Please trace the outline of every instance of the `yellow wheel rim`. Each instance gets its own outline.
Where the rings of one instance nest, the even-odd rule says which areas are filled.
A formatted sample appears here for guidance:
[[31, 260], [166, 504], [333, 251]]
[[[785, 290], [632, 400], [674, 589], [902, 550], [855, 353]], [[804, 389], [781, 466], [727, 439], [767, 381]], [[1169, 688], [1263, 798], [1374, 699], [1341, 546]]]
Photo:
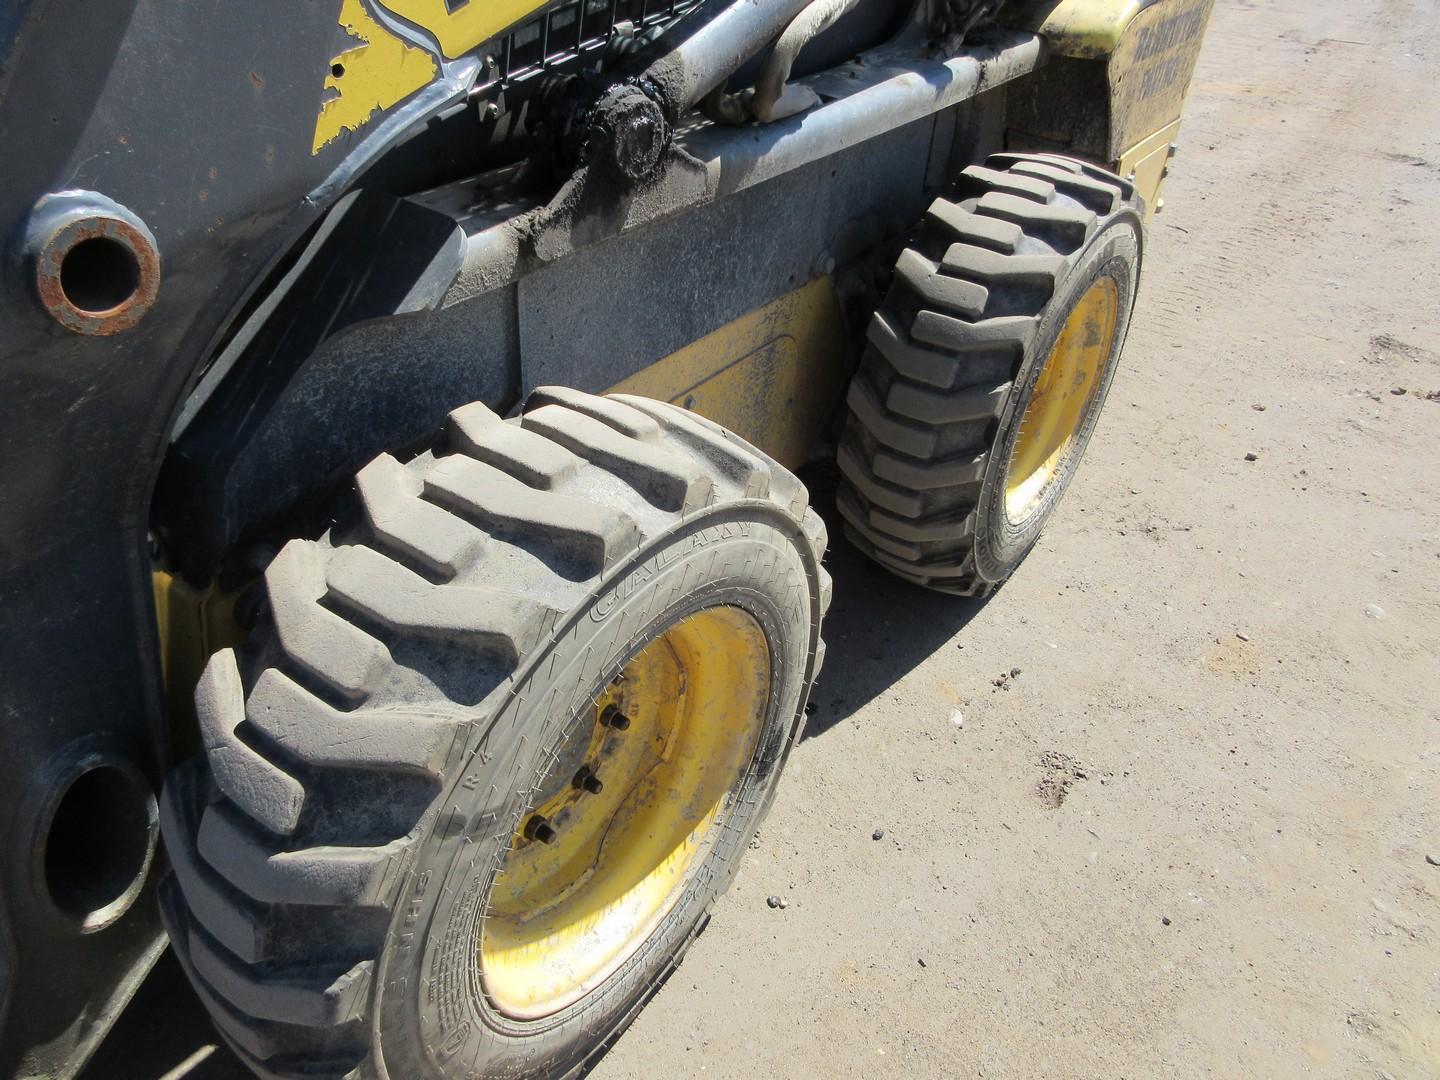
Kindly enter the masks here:
[[768, 707], [771, 659], [763, 632], [753, 616], [735, 607], [714, 607], [677, 622], [626, 663], [619, 677], [596, 698], [578, 768], [524, 818], [495, 880], [480, 937], [479, 956], [485, 993], [498, 1011], [519, 1019], [538, 1019], [576, 1002], [620, 967], [660, 925], [713, 845], [727, 801], [752, 760]]
[[1010, 521], [1020, 523], [1036, 508], [1063, 469], [1101, 385], [1114, 343], [1119, 311], [1119, 291], [1114, 279], [1103, 275], [1090, 286], [1071, 311], [1047, 358], [1025, 411], [1009, 459], [1005, 482], [1005, 510]]

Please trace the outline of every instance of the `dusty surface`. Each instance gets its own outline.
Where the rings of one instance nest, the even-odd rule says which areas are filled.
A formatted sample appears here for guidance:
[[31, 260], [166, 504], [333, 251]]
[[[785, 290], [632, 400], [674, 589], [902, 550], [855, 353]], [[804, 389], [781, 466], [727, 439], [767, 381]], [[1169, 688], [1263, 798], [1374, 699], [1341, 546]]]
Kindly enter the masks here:
[[[836, 542], [828, 668], [815, 695], [817, 708], [756, 848], [688, 960], [592, 1074], [598, 1080], [662, 1076], [1220, 1076], [1419, 1077], [1440, 1075], [1440, 865], [1440, 729], [1440, 399], [1440, 242], [1440, 23], [1430, 0], [1219, 2], [1150, 257], [1128, 355], [1086, 466], [1040, 546], [1007, 587], [983, 606], [936, 597], [892, 581]], [[112, 1039], [93, 1076], [158, 1075], [212, 1038], [168, 966], [148, 989], [147, 1025], [166, 1015], [176, 1039], [145, 1038], [150, 1070]], [[196, 1078], [240, 1075], [222, 1051], [193, 1068]]]

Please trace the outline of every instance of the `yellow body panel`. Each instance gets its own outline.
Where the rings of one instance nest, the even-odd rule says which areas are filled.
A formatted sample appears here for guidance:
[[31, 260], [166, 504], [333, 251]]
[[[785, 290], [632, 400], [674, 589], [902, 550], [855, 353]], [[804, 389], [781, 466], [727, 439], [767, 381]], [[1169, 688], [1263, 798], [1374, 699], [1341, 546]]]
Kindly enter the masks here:
[[[1063, 56], [1103, 65], [1107, 90], [1105, 143], [1089, 147], [1088, 152], [1123, 176], [1133, 176], [1151, 215], [1158, 207], [1170, 146], [1178, 136], [1179, 122], [1213, 5], [1211, 0], [1028, 0], [1012, 10], [1007, 21], [1044, 36], [1051, 51]], [[1065, 102], [1054, 103], [1058, 129], [1064, 130]]]
[[613, 392], [640, 394], [679, 404], [729, 428], [791, 468], [810, 460], [815, 440], [850, 375], [844, 324], [829, 278], [822, 278], [761, 307], [657, 362], [611, 388]]
[[1030, 0], [1007, 13], [1005, 21], [1043, 35], [1052, 49], [1062, 55], [1091, 59], [1102, 58], [1114, 53], [1130, 23], [1144, 7], [1140, 0]]
[[1116, 157], [1179, 120], [1189, 88], [1214, 0], [1164, 0], [1143, 10], [1131, 23], [1108, 62], [1107, 72], [1111, 95], [1111, 148]]
[[1178, 136], [1181, 122], [1177, 119], [1120, 155], [1115, 171], [1123, 176], [1131, 177], [1145, 201], [1147, 221], [1161, 206], [1163, 201], [1160, 197], [1161, 186], [1167, 174], [1172, 146]]
[[[171, 574], [158, 570], [151, 573], [166, 699], [166, 709], [171, 729], [179, 738], [194, 732], [194, 691], [208, 658], [222, 648], [239, 646], [244, 641], [245, 633], [235, 622], [234, 609], [238, 593], [222, 593], [214, 583], [203, 590], [197, 589]], [[194, 752], [198, 746], [177, 746], [176, 750], [184, 755]]]

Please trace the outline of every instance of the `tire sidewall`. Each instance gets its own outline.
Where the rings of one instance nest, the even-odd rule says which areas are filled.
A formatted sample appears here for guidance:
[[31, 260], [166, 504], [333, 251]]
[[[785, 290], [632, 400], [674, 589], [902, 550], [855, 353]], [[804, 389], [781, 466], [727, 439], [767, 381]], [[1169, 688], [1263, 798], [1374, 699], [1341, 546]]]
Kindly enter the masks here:
[[[1128, 209], [1106, 219], [1076, 257], [1056, 288], [1017, 376], [989, 455], [976, 513], [975, 561], [978, 574], [987, 582], [1001, 583], [1010, 575], [1037, 542], [1053, 510], [1075, 474], [1103, 408], [1123, 350], [1138, 289], [1143, 243], [1143, 226], [1138, 212]], [[1005, 508], [1006, 473], [1022, 420], [1053, 346], [1078, 301], [1099, 277], [1112, 276], [1120, 292], [1115, 335], [1100, 382], [1056, 478], [1049, 484], [1039, 503], [1018, 523], [1010, 521]]]
[[[512, 685], [507, 702], [469, 747], [403, 885], [381, 964], [375, 1038], [383, 1068], [390, 1076], [564, 1075], [576, 1067], [636, 1012], [676, 962], [731, 879], [774, 792], [776, 781], [803, 719], [803, 696], [814, 654], [818, 615], [807, 543], [795, 524], [768, 503], [729, 506], [691, 519], [650, 544], [614, 574], [566, 620]], [[517, 1021], [496, 1012], [485, 999], [478, 971], [478, 927], [494, 876], [548, 760], [575, 723], [594, 722], [583, 711], [638, 649], [685, 615], [718, 604], [735, 604], [757, 618], [772, 653], [769, 708], [752, 762], [713, 839], [713, 846], [657, 929], [601, 986], [571, 1006], [534, 1022]]]

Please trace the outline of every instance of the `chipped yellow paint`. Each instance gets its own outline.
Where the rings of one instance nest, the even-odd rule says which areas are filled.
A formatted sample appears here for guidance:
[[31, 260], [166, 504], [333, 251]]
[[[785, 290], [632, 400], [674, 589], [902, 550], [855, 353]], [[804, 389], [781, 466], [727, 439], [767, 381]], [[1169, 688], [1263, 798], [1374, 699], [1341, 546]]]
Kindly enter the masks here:
[[386, 0], [385, 6], [391, 11], [433, 35], [446, 59], [453, 59], [464, 54], [545, 6], [546, 0], [471, 0], [451, 11], [447, 0]]
[[816, 441], [850, 375], [850, 359], [843, 319], [829, 278], [821, 278], [749, 313], [646, 368], [611, 388], [611, 392], [639, 394], [679, 404], [727, 427], [791, 468], [812, 459]]
[[340, 26], [360, 43], [334, 57], [324, 83], [326, 93], [335, 95], [323, 100], [316, 122], [312, 150], [313, 155], [346, 130], [356, 131], [377, 112], [390, 108], [430, 82], [438, 73], [437, 63], [430, 54], [401, 40], [376, 21], [360, 0], [343, 0], [339, 18]]

